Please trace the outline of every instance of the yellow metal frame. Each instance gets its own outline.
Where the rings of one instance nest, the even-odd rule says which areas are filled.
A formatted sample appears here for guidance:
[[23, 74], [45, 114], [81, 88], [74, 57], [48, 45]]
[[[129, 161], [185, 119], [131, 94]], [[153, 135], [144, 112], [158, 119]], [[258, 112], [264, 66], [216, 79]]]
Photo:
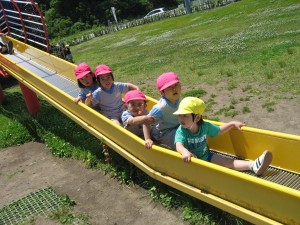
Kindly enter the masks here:
[[[124, 129], [114, 124], [110, 120], [83, 104], [74, 105], [73, 98], [16, 63], [0, 53], [0, 63], [9, 73], [35, 92], [39, 94], [62, 112], [99, 139], [103, 139], [110, 147], [150, 176], [168, 185], [239, 217], [256, 224], [300, 224], [299, 208], [300, 204], [300, 192], [268, 181], [193, 158], [191, 163], [187, 164], [183, 162], [179, 153], [155, 146], [150, 150], [145, 149], [143, 140]], [[219, 151], [254, 160], [265, 149], [272, 150], [274, 157], [272, 165], [300, 174], [300, 166], [298, 162], [300, 155], [300, 140], [299, 136], [245, 127], [242, 132], [232, 131], [227, 134], [209, 140], [210, 147]], [[71, 79], [75, 79], [73, 73], [74, 65], [20, 42], [13, 40], [16, 52], [30, 59]], [[148, 97], [150, 107], [157, 101]]]

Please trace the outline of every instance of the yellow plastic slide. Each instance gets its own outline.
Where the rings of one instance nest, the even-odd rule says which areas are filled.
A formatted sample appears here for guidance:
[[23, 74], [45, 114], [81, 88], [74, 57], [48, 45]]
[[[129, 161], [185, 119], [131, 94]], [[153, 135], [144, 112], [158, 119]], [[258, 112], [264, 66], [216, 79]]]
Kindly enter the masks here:
[[[97, 112], [81, 103], [77, 106], [72, 99], [78, 94], [78, 89], [73, 72], [75, 65], [13, 39], [15, 53], [11, 55], [0, 55], [1, 67], [29, 88], [40, 95], [65, 114], [99, 139], [103, 139], [107, 145], [152, 177], [166, 184], [230, 213], [256, 224], [300, 224], [300, 140], [300, 136], [244, 127], [241, 132], [233, 131], [209, 140], [209, 146], [218, 152], [253, 160], [260, 155], [263, 150], [268, 149], [273, 153], [273, 160], [272, 165], [262, 178], [257, 177], [250, 173], [243, 173], [232, 170], [197, 159], [193, 158], [191, 163], [187, 164], [183, 162], [179, 153], [155, 146], [150, 150], [145, 149], [143, 140], [117, 125]], [[148, 97], [149, 102], [148, 107], [152, 107], [156, 100]]]

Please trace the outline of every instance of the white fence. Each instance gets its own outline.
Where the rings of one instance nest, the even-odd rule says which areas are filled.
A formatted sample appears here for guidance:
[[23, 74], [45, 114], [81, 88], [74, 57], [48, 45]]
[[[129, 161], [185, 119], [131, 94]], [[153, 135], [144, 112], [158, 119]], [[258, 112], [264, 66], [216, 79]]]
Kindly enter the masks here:
[[[90, 33], [79, 38], [74, 39], [68, 42], [69, 45], [75, 45], [80, 43], [94, 38], [100, 36], [113, 32], [137, 26], [156, 21], [168, 18], [174, 17], [181, 16], [186, 14], [186, 10], [183, 6], [178, 8], [174, 9], [162, 14], [155, 15], [151, 17], [146, 18], [136, 19], [135, 20], [123, 23], [116, 24], [109, 26], [105, 27], [99, 31]], [[223, 6], [239, 0], [195, 0], [197, 1], [192, 1], [191, 11], [194, 12], [210, 9], [216, 7]], [[197, 3], [202, 2], [201, 5]]]

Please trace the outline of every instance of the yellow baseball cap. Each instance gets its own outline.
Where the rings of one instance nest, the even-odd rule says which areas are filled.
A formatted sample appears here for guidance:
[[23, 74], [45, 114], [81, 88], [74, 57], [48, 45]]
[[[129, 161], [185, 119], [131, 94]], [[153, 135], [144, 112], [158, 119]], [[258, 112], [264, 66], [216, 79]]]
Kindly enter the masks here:
[[194, 97], [185, 97], [180, 103], [177, 111], [172, 114], [176, 115], [193, 114], [203, 114], [203, 113], [205, 110], [205, 105], [204, 101], [198, 98]]

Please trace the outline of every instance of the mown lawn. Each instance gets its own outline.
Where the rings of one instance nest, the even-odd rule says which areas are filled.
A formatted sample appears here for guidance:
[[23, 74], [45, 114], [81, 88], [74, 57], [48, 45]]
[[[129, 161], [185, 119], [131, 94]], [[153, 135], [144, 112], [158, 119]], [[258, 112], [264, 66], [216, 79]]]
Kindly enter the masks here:
[[300, 15], [300, 5], [296, 0], [266, 1], [243, 0], [223, 7], [160, 21], [104, 35], [73, 47], [72, 51], [76, 64], [86, 60], [94, 69], [97, 64], [107, 64], [112, 67], [116, 81], [130, 81], [141, 86], [149, 96], [159, 97], [155, 87], [155, 80], [157, 76], [166, 71], [174, 71], [179, 75], [184, 86], [190, 89], [205, 88], [205, 84], [215, 84], [225, 79], [232, 83], [258, 83], [267, 86], [270, 92], [274, 91], [295, 94], [300, 94], [299, 83], [298, 79], [299, 75], [300, 37], [299, 33]]

